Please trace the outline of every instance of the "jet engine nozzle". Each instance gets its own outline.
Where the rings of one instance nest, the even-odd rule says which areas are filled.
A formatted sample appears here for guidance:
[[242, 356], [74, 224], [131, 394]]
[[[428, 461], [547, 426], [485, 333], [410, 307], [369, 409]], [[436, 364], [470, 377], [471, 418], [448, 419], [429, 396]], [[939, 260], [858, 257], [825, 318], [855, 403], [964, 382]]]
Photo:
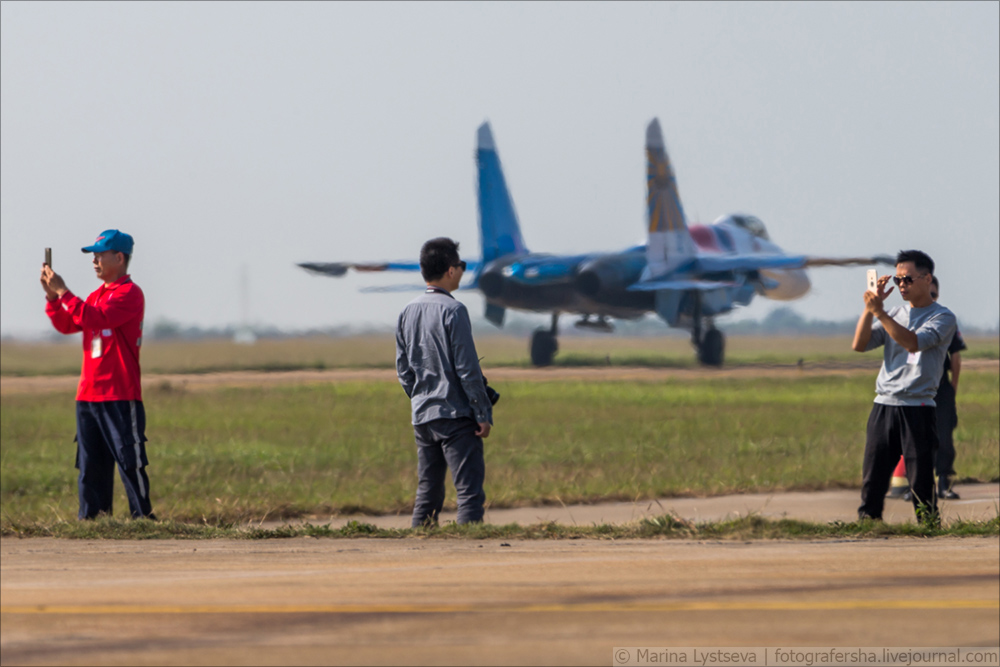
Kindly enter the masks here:
[[505, 279], [499, 270], [491, 270], [480, 275], [478, 285], [483, 294], [488, 298], [497, 298], [502, 295], [504, 286]]
[[630, 255], [617, 255], [597, 258], [580, 266], [574, 281], [574, 285], [577, 291], [586, 296], [593, 299], [611, 298], [615, 295], [619, 295], [632, 283], [639, 279], [643, 266], [642, 256], [634, 257]]

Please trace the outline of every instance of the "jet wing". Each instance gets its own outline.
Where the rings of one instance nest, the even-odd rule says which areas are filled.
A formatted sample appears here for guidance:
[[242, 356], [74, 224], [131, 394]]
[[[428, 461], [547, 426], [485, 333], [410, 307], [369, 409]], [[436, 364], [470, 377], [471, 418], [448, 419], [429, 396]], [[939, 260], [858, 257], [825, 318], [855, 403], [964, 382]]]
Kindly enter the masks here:
[[[383, 272], [387, 271], [408, 272], [420, 272], [419, 262], [407, 261], [392, 261], [390, 262], [356, 263], [350, 262], [316, 263], [300, 263], [296, 265], [313, 273], [335, 277], [342, 277], [351, 269], [360, 272]], [[467, 271], [471, 273], [477, 270], [479, 263], [475, 261], [467, 261]]]
[[882, 264], [895, 265], [895, 258], [887, 255], [881, 255], [870, 257], [828, 258], [799, 255], [724, 255], [722, 256], [698, 256], [695, 261], [696, 270], [707, 273], [731, 271], [748, 271], [770, 269], [791, 269], [826, 266], [848, 266]]
[[333, 263], [299, 263], [298, 266], [313, 273], [335, 277], [343, 277], [350, 268], [360, 272], [403, 271], [419, 271], [419, 263], [409, 262], [358, 263], [335, 262]]
[[[357, 290], [362, 293], [390, 293], [421, 292], [427, 289], [426, 284], [408, 283], [410, 284], [399, 284], [380, 286], [361, 287]], [[468, 290], [477, 289], [477, 285], [473, 282], [467, 282], [460, 285], [458, 289], [463, 291]]]
[[805, 267], [836, 266], [846, 266], [869, 265], [879, 264], [895, 266], [895, 257], [888, 255], [879, 255], [872, 257], [838, 258], [831, 258], [811, 257], [807, 258]]
[[395, 293], [426, 291], [427, 287], [423, 284], [410, 283], [412, 284], [399, 284], [383, 286], [372, 286], [359, 288], [358, 291], [362, 293]]
[[723, 288], [739, 286], [742, 283], [730, 281], [716, 281], [692, 279], [668, 279], [666, 280], [655, 280], [636, 283], [628, 287], [628, 291], [686, 290], [707, 291]]
[[735, 255], [731, 256], [698, 256], [695, 261], [696, 271], [710, 273], [732, 271], [749, 271], [765, 269], [790, 269], [801, 268], [805, 266], [809, 258], [805, 256], [767, 255]]
[[[405, 272], [420, 272], [419, 262], [405, 261], [393, 261], [391, 262], [365, 263], [339, 262], [327, 263], [299, 263], [298, 266], [314, 274], [336, 277], [342, 277], [351, 269], [360, 272], [384, 272], [388, 271]], [[363, 287], [358, 290], [364, 293], [382, 293], [422, 291], [426, 289], [426, 285], [422, 283], [416, 283]], [[467, 273], [474, 276], [480, 262], [476, 261], [467, 261]], [[473, 289], [477, 287], [475, 279], [460, 286], [462, 290]]]

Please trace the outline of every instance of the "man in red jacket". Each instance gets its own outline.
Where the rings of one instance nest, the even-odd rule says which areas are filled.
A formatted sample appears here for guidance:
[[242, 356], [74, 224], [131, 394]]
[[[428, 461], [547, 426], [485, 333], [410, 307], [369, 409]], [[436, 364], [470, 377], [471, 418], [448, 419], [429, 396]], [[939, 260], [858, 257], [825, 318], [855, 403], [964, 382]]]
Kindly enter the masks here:
[[81, 249], [92, 254], [95, 273], [104, 283], [84, 301], [69, 291], [62, 278], [44, 263], [40, 281], [47, 297], [46, 311], [55, 329], [66, 335], [83, 331], [83, 365], [76, 398], [77, 428], [77, 458], [80, 519], [91, 519], [102, 513], [112, 514], [114, 468], [116, 463], [127, 494], [132, 516], [155, 519], [151, 509], [145, 445], [145, 415], [141, 393], [139, 356], [144, 314], [144, 297], [140, 288], [131, 281], [127, 271], [134, 242], [130, 235], [113, 229], [102, 232], [93, 245]]

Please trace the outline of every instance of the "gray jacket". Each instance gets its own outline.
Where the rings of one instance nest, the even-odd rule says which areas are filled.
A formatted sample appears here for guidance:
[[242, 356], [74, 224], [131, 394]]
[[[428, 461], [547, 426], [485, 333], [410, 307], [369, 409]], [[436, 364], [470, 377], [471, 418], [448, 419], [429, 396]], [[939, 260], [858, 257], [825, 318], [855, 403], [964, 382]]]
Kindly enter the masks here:
[[445, 291], [429, 289], [406, 306], [399, 316], [396, 331], [396, 362], [398, 379], [411, 402], [413, 424], [418, 425], [437, 419], [454, 419], [469, 417], [480, 423], [492, 422], [492, 407], [488, 399], [473, 339], [470, 320], [466, 307]]

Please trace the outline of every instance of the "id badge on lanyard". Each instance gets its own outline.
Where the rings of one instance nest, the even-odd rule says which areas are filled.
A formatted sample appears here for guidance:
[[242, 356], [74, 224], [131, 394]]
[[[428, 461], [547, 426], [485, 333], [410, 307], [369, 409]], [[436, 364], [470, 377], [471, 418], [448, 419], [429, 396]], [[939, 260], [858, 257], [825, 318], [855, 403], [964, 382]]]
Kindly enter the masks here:
[[91, 344], [91, 358], [95, 359], [101, 357], [102, 353], [102, 339], [100, 331], [95, 331], [92, 337]]

